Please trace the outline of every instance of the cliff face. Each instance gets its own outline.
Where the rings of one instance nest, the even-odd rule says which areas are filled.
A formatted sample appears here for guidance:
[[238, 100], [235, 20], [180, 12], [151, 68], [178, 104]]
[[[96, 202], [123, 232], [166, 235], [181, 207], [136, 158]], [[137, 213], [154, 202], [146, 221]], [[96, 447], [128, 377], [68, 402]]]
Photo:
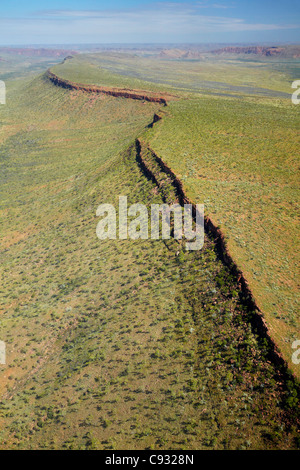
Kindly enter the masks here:
[[46, 74], [47, 78], [53, 83], [57, 86], [68, 89], [84, 91], [90, 93], [101, 93], [116, 97], [121, 97], [138, 100], [158, 103], [167, 106], [167, 101], [165, 96], [157, 95], [150, 92], [146, 92], [137, 90], [123, 89], [119, 88], [103, 87], [93, 85], [89, 85], [77, 84], [59, 77], [49, 70], [48, 70]]

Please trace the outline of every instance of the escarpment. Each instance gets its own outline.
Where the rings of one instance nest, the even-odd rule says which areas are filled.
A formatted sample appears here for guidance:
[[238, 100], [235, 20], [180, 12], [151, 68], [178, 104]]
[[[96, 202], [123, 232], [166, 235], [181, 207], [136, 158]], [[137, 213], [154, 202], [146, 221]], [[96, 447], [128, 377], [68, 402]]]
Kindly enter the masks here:
[[[252, 291], [244, 274], [238, 266], [228, 247], [225, 236], [218, 226], [208, 214], [205, 218], [205, 231], [214, 239], [216, 248], [220, 258], [230, 271], [237, 281], [240, 289], [241, 296], [241, 300], [247, 308], [248, 316], [254, 329], [260, 337], [266, 340], [268, 351], [268, 356], [271, 361], [278, 366], [283, 373], [290, 371], [287, 363], [274, 340], [270, 329], [255, 299]], [[182, 182], [173, 171], [145, 142], [140, 139], [136, 139], [136, 160], [144, 174], [149, 178], [160, 188], [161, 186], [157, 173], [144, 157], [147, 152], [150, 152], [160, 171], [165, 174], [168, 180], [168, 184], [172, 185], [175, 191], [177, 199], [181, 205], [190, 203], [193, 207], [194, 215], [196, 212], [196, 204], [191, 201], [187, 195]], [[167, 96], [155, 94], [150, 92], [117, 88], [103, 87], [92, 85], [86, 85], [75, 83], [59, 77], [49, 70], [45, 75], [54, 85], [71, 90], [77, 90], [89, 93], [101, 93], [113, 96], [158, 103], [167, 107]], [[152, 122], [148, 125], [149, 129], [162, 119], [162, 115], [155, 113]], [[169, 97], [174, 99], [175, 97], [169, 94]], [[167, 188], [164, 189], [167, 194]], [[294, 380], [297, 382], [295, 375]]]
[[75, 83], [66, 79], [62, 79], [52, 72], [49, 69], [46, 73], [46, 77], [54, 84], [60, 87], [72, 90], [77, 90], [86, 92], [91, 93], [100, 93], [116, 97], [121, 97], [129, 99], [133, 99], [137, 100], [157, 103], [162, 105], [167, 106], [167, 99], [173, 97], [170, 95], [160, 95], [150, 92], [142, 90], [134, 90], [122, 88], [117, 88], [100, 86], [92, 85], [87, 85]]
[[[222, 261], [228, 268], [237, 281], [241, 292], [241, 301], [247, 308], [249, 318], [253, 327], [260, 337], [266, 340], [268, 347], [268, 358], [285, 373], [290, 369], [273, 338], [262, 312], [258, 306], [248, 283], [242, 271], [239, 269], [228, 248], [224, 234], [221, 230], [209, 216], [205, 216], [205, 232], [213, 238], [219, 256]], [[193, 208], [193, 213], [196, 214], [196, 204], [191, 201], [184, 190], [183, 184], [170, 167], [168, 167], [162, 159], [141, 139], [136, 139], [136, 159], [143, 173], [159, 187], [161, 186], [157, 173], [149, 163], [146, 156], [150, 153], [152, 158], [157, 164], [161, 172], [167, 175], [175, 191], [178, 201], [182, 205], [187, 204], [191, 204]], [[293, 380], [297, 383], [295, 375]]]

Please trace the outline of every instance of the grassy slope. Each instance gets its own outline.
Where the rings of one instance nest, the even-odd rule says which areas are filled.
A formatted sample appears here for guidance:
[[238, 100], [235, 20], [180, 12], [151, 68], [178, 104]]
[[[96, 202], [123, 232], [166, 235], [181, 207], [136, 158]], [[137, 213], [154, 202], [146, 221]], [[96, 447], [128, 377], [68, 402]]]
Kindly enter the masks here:
[[182, 89], [186, 91], [225, 92], [244, 94], [260, 94], [268, 91], [291, 93], [291, 84], [294, 79], [291, 75], [294, 66], [297, 67], [297, 61], [287, 63], [278, 61], [271, 61], [262, 62], [255, 60], [244, 61], [239, 59], [226, 60], [207, 55], [204, 60], [196, 61], [164, 60], [153, 58], [145, 58], [122, 53], [124, 54], [93, 54], [77, 56], [54, 69], [59, 71], [60, 76], [69, 79], [86, 83], [107, 84], [122, 86], [130, 86], [134, 88], [144, 88], [146, 79], [148, 89], [160, 90], [166, 86]]
[[160, 196], [141, 173], [135, 162], [135, 155], [124, 151], [150, 120], [157, 106], [134, 101], [100, 96], [95, 97], [59, 89], [39, 77], [34, 80], [10, 85], [7, 108], [1, 108], [1, 284], [0, 295], [1, 321], [0, 338], [7, 342], [8, 365], [1, 370], [1, 448], [248, 448], [288, 448], [296, 446], [295, 432], [289, 423], [289, 414], [296, 405], [293, 388], [286, 390], [277, 383], [274, 369], [264, 358], [264, 345], [259, 343], [249, 328], [234, 283], [216, 257], [212, 244], [207, 239], [205, 249], [198, 253], [176, 255], [177, 243], [99, 241], [95, 235], [97, 205], [103, 202], [117, 203], [118, 195], [128, 195], [130, 202], [160, 202]]
[[[162, 87], [153, 83], [144, 81], [137, 78], [123, 76], [118, 74], [106, 67], [102, 67], [102, 61], [98, 54], [94, 55], [86, 55], [82, 54], [64, 62], [63, 64], [59, 64], [51, 68], [53, 72], [58, 74], [62, 78], [78, 83], [117, 87], [137, 89], [143, 89], [153, 91], [161, 91]], [[115, 60], [121, 59], [118, 54]], [[128, 57], [127, 54], [124, 56]]]

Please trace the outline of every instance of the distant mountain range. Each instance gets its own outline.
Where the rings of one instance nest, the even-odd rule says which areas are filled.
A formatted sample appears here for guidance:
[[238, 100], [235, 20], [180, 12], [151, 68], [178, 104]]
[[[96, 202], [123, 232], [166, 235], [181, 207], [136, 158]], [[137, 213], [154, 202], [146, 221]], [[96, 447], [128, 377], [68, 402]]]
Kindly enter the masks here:
[[212, 51], [210, 51], [214, 54], [222, 55], [229, 54], [235, 54], [256, 55], [268, 57], [274, 56], [279, 57], [287, 57], [300, 58], [300, 46], [285, 46], [281, 47], [275, 46], [271, 47], [257, 46], [252, 46], [250, 47], [226, 47]]
[[[219, 55], [246, 55], [266, 57], [293, 58], [300, 58], [300, 45], [269, 46], [265, 45], [224, 45], [220, 44], [200, 45], [195, 45], [179, 44], [174, 46], [170, 45], [164, 48], [153, 45], [152, 50], [158, 58], [164, 59], [201, 60], [208, 54]], [[84, 47], [76, 49], [76, 46], [71, 46], [73, 50], [65, 48], [31, 47], [0, 47], [0, 55], [15, 55], [31, 57], [44, 57], [63, 58], [77, 54], [85, 51]], [[145, 52], [145, 46], [139, 46], [137, 44], [135, 48], [111, 48], [105, 46], [91, 47], [86, 50], [88, 52], [105, 52], [108, 50], [116, 52], [133, 52], [136, 54]], [[148, 52], [152, 49], [148, 45]]]
[[265, 57], [295, 58], [300, 58], [300, 46], [241, 46], [228, 46], [204, 51], [201, 47], [197, 48], [185, 48], [184, 46], [181, 48], [174, 48], [164, 49], [159, 52], [158, 57], [162, 59], [184, 59], [197, 60], [204, 58], [204, 54], [225, 55], [253, 55]]
[[59, 49], [37, 48], [24, 48], [4, 47], [0, 47], [0, 54], [18, 55], [22, 56], [39, 57], [64, 57], [67, 55], [73, 55], [79, 52], [63, 49]]

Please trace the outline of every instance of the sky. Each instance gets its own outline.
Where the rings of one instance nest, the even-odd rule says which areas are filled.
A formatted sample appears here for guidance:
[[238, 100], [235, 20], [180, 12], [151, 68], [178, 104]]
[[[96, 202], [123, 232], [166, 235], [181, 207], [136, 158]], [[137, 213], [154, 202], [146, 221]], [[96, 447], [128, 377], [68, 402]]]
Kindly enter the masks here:
[[122, 43], [126, 44], [139, 43], [278, 43], [300, 43], [300, 0], [213, 0], [194, 1], [176, 0], [169, 1], [133, 0], [112, 0], [108, 1], [98, 0], [28, 0], [24, 1], [12, 0], [0, 0], [0, 45], [103, 44]]

